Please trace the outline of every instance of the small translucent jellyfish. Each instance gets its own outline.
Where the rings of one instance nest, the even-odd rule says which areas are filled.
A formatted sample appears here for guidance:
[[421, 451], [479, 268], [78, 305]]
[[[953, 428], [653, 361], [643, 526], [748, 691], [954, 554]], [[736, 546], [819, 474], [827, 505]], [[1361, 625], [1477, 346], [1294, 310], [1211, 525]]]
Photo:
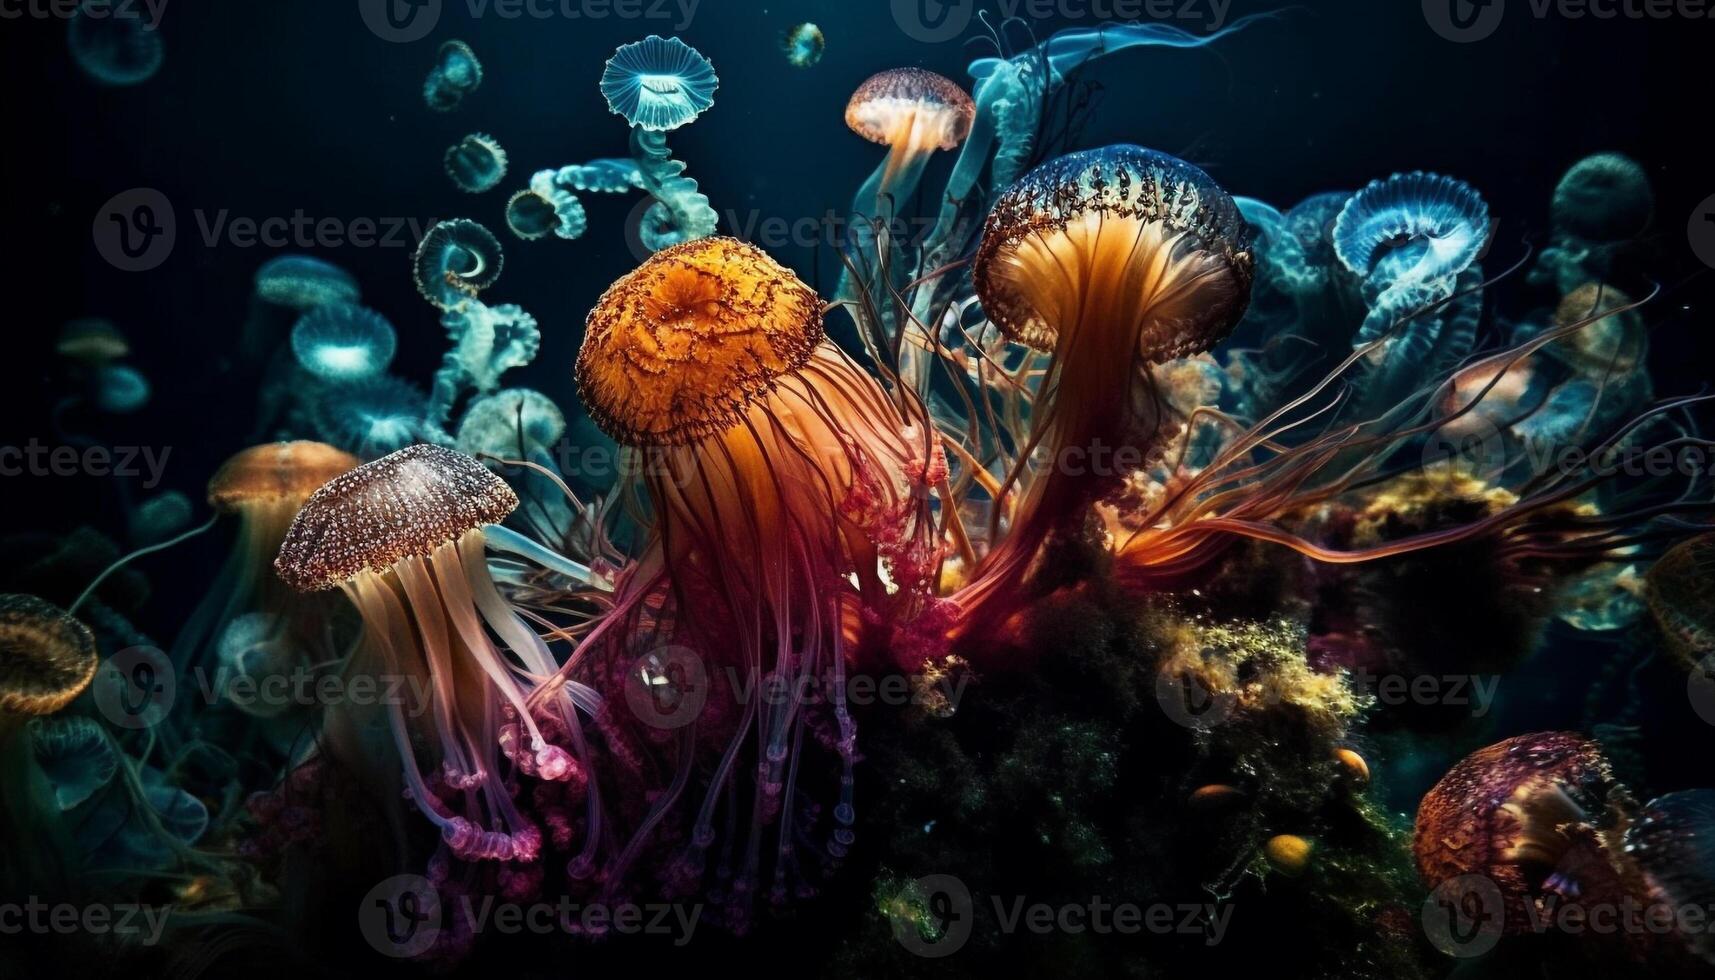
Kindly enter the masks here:
[[508, 204], [506, 212], [507, 225], [520, 239], [537, 241], [551, 233], [563, 239], [574, 240], [582, 236], [588, 228], [587, 214], [577, 195], [559, 183], [557, 171], [544, 169], [533, 176], [529, 188], [514, 195]]
[[437, 224], [425, 235], [414, 257], [415, 282], [420, 292], [430, 303], [443, 310], [448, 310], [492, 285], [501, 275], [504, 256], [498, 239], [483, 225], [468, 219], [455, 219]]
[[99, 723], [91, 718], [78, 715], [60, 715], [49, 718], [35, 718], [30, 723], [30, 734], [36, 760], [53, 788], [57, 807], [61, 813], [74, 809], [111, 783], [119, 768], [118, 754]]
[[301, 316], [292, 330], [291, 345], [298, 363], [308, 372], [324, 381], [343, 383], [364, 379], [383, 373], [391, 363], [396, 351], [396, 331], [385, 317], [373, 310], [339, 302], [318, 307]]
[[[845, 118], [848, 127], [863, 138], [889, 147], [889, 153], [878, 178], [872, 178], [876, 195], [908, 196], [929, 156], [936, 151], [956, 149], [969, 135], [976, 110], [970, 95], [954, 82], [938, 74], [920, 68], [901, 68], [878, 73], [861, 84], [848, 103]], [[868, 183], [860, 198], [869, 190]]]
[[152, 397], [152, 387], [146, 378], [136, 369], [128, 365], [113, 364], [100, 367], [93, 380], [95, 405], [103, 411], [121, 415], [134, 413], [142, 409]]
[[333, 445], [364, 458], [372, 459], [423, 440], [429, 433], [427, 400], [423, 393], [409, 383], [387, 375], [381, 375], [348, 385], [329, 388], [319, 394], [311, 408], [312, 421], [320, 437]]
[[139, 84], [151, 78], [159, 71], [164, 59], [164, 47], [157, 25], [146, 18], [141, 5], [116, 4], [102, 0], [83, 0], [68, 21], [68, 43], [75, 62], [92, 79], [105, 85], [126, 86]]
[[331, 303], [358, 303], [360, 291], [356, 281], [349, 273], [323, 260], [301, 255], [285, 255], [269, 260], [258, 270], [255, 281], [256, 295], [266, 302], [302, 311]]
[[478, 457], [526, 458], [547, 452], [565, 436], [567, 425], [564, 415], [551, 399], [535, 390], [514, 388], [476, 399], [470, 404], [458, 429], [456, 445], [461, 452]]
[[644, 187], [643, 177], [637, 163], [633, 160], [621, 158], [604, 158], [561, 168], [556, 177], [557, 183], [579, 192], [600, 193], [623, 193]]
[[182, 493], [175, 490], [154, 496], [140, 504], [130, 516], [128, 523], [133, 546], [144, 547], [165, 541], [177, 535], [190, 525], [192, 518], [192, 509], [189, 499]]
[[[366, 653], [384, 672], [428, 677], [433, 704], [408, 718], [397, 701], [387, 709], [409, 793], [418, 810], [439, 829], [453, 856], [465, 860], [537, 862], [543, 841], [541, 828], [520, 814], [508, 785], [520, 777], [582, 785], [588, 769], [548, 735], [582, 746], [584, 739], [571, 703], [554, 699], [534, 710], [526, 703], [535, 679], [553, 674], [558, 667], [546, 645], [500, 594], [487, 567], [485, 528], [502, 522], [520, 505], [516, 493], [478, 461], [447, 448], [416, 444], [336, 478], [310, 497], [294, 520], [274, 564], [282, 581], [303, 594], [342, 588], [366, 623]], [[593, 714], [601, 697], [570, 683], [559, 689]], [[417, 761], [424, 752], [433, 753], [427, 767]]]
[[816, 24], [805, 22], [786, 31], [782, 37], [781, 45], [789, 63], [797, 68], [809, 68], [819, 63], [824, 53], [826, 42], [823, 32]]
[[25, 717], [53, 715], [74, 701], [94, 680], [99, 661], [95, 640], [89, 629], [69, 614], [33, 595], [0, 595], [0, 738], [10, 734], [13, 726], [9, 723]]
[[1475, 262], [1488, 238], [1489, 208], [1478, 192], [1459, 180], [1422, 172], [1411, 172], [1371, 183], [1347, 202], [1335, 223], [1334, 242], [1339, 259], [1354, 274], [1390, 285], [1450, 280]]
[[711, 106], [719, 80], [710, 61], [680, 39], [650, 35], [647, 39], [620, 47], [606, 64], [600, 86], [611, 111], [624, 117], [630, 125], [657, 132], [674, 130], [693, 121]]
[[111, 321], [101, 318], [81, 318], [67, 322], [62, 328], [56, 344], [56, 350], [60, 355], [88, 365], [99, 365], [125, 358], [130, 352], [130, 346], [125, 337]]
[[479, 87], [484, 77], [482, 65], [471, 47], [463, 41], [451, 40], [442, 45], [437, 60], [424, 83], [424, 99], [430, 109], [440, 112], [450, 112], [459, 106], [464, 98]]
[[467, 136], [456, 145], [448, 149], [445, 156], [445, 167], [449, 176], [460, 189], [470, 193], [484, 193], [499, 185], [507, 173], [508, 159], [506, 152], [493, 137], [480, 133]]
[[1581, 160], [1567, 171], [1557, 186], [1552, 199], [1552, 217], [1556, 229], [1589, 242], [1618, 242], [1634, 237], [1645, 230], [1654, 209], [1654, 196], [1646, 172], [1636, 161], [1619, 153], [1599, 153]]

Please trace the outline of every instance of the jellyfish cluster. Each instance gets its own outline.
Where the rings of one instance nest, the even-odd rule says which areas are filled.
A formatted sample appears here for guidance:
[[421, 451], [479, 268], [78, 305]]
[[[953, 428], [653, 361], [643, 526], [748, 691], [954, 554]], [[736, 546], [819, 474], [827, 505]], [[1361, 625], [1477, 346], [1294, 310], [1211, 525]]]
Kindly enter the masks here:
[[[1628, 752], [1663, 720], [1652, 693], [1698, 688], [1715, 652], [1715, 487], [1703, 472], [1640, 480], [1598, 465], [1610, 451], [1700, 445], [1702, 396], [1657, 400], [1649, 374], [1650, 286], [1626, 274], [1654, 208], [1645, 170], [1612, 152], [1574, 163], [1552, 195], [1549, 246], [1534, 257], [1508, 251], [1499, 207], [1467, 180], [1413, 169], [1271, 205], [1170, 153], [1132, 143], [1076, 147], [1077, 122], [1096, 108], [1083, 69], [1099, 59], [1203, 48], [1271, 21], [1265, 14], [1203, 36], [1150, 23], [1070, 30], [1039, 40], [1009, 22], [961, 81], [917, 67], [883, 67], [827, 110], [881, 157], [855, 194], [830, 296], [762, 247], [719, 234], [713, 203], [666, 140], [710, 111], [720, 78], [684, 39], [653, 36], [619, 48], [592, 83], [629, 129], [630, 155], [538, 169], [503, 205], [508, 245], [477, 217], [436, 223], [400, 270], [423, 303], [391, 310], [321, 257], [280, 255], [257, 271], [243, 343], [256, 348], [258, 430], [195, 493], [124, 501], [134, 552], [87, 528], [62, 540], [1, 541], [0, 752], [0, 837], [44, 843], [2, 851], [0, 886], [55, 890], [78, 868], [184, 906], [177, 928], [215, 957], [260, 935], [282, 896], [321, 896], [337, 881], [417, 875], [440, 895], [444, 928], [411, 956], [437, 971], [504, 961], [508, 939], [470, 918], [481, 902], [688, 903], [747, 950], [834, 908], [830, 960], [843, 975], [917, 974], [912, 945], [942, 935], [925, 877], [955, 871], [980, 896], [1025, 879], [1049, 891], [1188, 900], [1272, 950], [1289, 976], [1434, 977], [1461, 953], [1425, 927], [1425, 899], [1461, 916], [1493, 895], [1493, 916], [1453, 935], [1533, 951], [1539, 916], [1619, 903], [1678, 907], [1715, 902], [1715, 790], [1671, 783]], [[545, 324], [506, 297], [506, 248], [603, 235], [583, 197], [639, 192], [636, 263], [591, 303], [559, 388], [510, 381], [543, 357]], [[1588, 730], [1501, 734], [1452, 700], [1392, 700], [1365, 678], [1513, 677], [1592, 650], [1608, 658], [1590, 699], [1621, 702]], [[1115, 950], [1074, 936], [1047, 957], [1006, 944], [993, 910], [977, 907], [968, 971], [1191, 972], [1201, 943]], [[131, 345], [108, 320], [68, 323], [57, 345], [76, 407], [131, 411], [147, 402], [118, 377]], [[1708, 935], [1670, 929], [1554, 947], [1619, 975], [1699, 976], [1715, 963]], [[146, 634], [156, 557], [223, 543], [225, 560], [164, 644]], [[397, 679], [415, 700], [302, 704], [245, 696], [295, 676], [336, 684]], [[444, 156], [459, 202], [502, 186], [510, 165], [496, 138], [473, 133]], [[160, 672], [213, 680], [137, 729], [115, 723], [111, 699]], [[445, 43], [423, 92], [429, 110], [456, 110], [484, 76], [469, 45]], [[824, 36], [804, 23], [782, 41], [791, 67], [815, 65]], [[563, 938], [570, 963], [622, 938], [585, 927]], [[875, 678], [900, 681], [894, 702], [856, 696]], [[438, 352], [432, 375], [410, 378], [411, 353]], [[931, 229], [921, 243], [898, 240], [905, 218]], [[1579, 462], [1542, 468], [1543, 452], [1569, 448]], [[573, 464], [607, 453], [612, 474]]]

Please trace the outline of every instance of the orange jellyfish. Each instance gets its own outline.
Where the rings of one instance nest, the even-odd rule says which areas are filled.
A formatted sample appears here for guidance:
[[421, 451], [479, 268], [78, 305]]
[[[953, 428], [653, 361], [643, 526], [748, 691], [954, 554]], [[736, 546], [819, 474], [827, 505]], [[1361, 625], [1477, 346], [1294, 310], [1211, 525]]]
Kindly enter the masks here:
[[849, 101], [845, 116], [848, 127], [863, 138], [890, 147], [885, 162], [856, 198], [861, 204], [889, 194], [902, 199], [914, 188], [929, 157], [936, 151], [956, 149], [969, 134], [976, 111], [970, 95], [954, 82], [938, 74], [920, 68], [901, 68], [878, 73], [861, 84]]
[[[1136, 146], [1122, 145], [1062, 156], [1033, 171], [1004, 194], [991, 214], [974, 265], [974, 282], [988, 318], [1013, 342], [1053, 355], [1038, 391], [1028, 434], [996, 496], [989, 538], [997, 543], [962, 600], [974, 606], [1005, 594], [1025, 578], [1042, 545], [1057, 532], [1072, 530], [1093, 502], [1158, 455], [1168, 423], [1151, 366], [1207, 350], [1230, 333], [1248, 306], [1254, 263], [1245, 223], [1231, 197], [1200, 170], [1175, 158]], [[1010, 513], [1010, 525], [1002, 538], [1000, 525]]]
[[[689, 652], [707, 681], [708, 700], [670, 749], [673, 783], [655, 798], [610, 874], [617, 881], [671, 815], [694, 772], [707, 784], [688, 828], [690, 847], [663, 869], [673, 885], [698, 884], [718, 825], [749, 828], [726, 844], [722, 863], [735, 924], [743, 926], [762, 863], [764, 827], [772, 823], [773, 899], [785, 900], [788, 876], [800, 870], [794, 844], [817, 830], [799, 823], [819, 811], [800, 782], [826, 778], [802, 762], [805, 741], [819, 744], [841, 761], [825, 862], [841, 858], [852, 841], [854, 737], [843, 685], [862, 625], [903, 620], [919, 612], [941, 558], [927, 491], [944, 480], [945, 464], [919, 403], [901, 403], [824, 335], [824, 302], [794, 274], [748, 243], [710, 237], [665, 249], [609, 289], [591, 313], [576, 371], [582, 397], [596, 423], [633, 453], [652, 524], [642, 556], [619, 583], [614, 612], [587, 640], [583, 650], [604, 645], [615, 673], [656, 689], [674, 682], [662, 669], [663, 650]], [[753, 693], [758, 683], [786, 691], [826, 691], [826, 698], [764, 698]], [[755, 784], [741, 789], [743, 772], [756, 773]]]
[[[521, 813], [514, 798], [519, 774], [550, 782], [582, 782], [584, 769], [555, 738], [583, 751], [577, 713], [564, 701], [547, 702], [537, 713], [526, 710], [525, 697], [556, 668], [546, 645], [500, 594], [486, 566], [484, 527], [504, 520], [519, 504], [513, 490], [475, 459], [437, 446], [417, 444], [335, 478], [306, 501], [283, 541], [275, 566], [285, 583], [305, 594], [339, 587], [362, 613], [367, 633], [362, 670], [425, 682], [430, 704], [408, 713], [397, 698], [385, 707], [411, 799], [440, 831], [450, 853], [461, 860], [537, 861], [542, 841], [540, 828]], [[592, 713], [600, 701], [579, 684], [563, 689]], [[417, 760], [423, 754], [439, 763], [439, 770], [426, 778]]]

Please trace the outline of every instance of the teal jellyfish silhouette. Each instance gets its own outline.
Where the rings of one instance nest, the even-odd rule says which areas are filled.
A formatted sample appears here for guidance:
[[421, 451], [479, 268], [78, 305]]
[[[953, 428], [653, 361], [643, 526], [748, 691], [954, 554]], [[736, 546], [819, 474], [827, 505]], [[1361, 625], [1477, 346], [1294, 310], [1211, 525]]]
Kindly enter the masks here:
[[802, 23], [786, 31], [782, 37], [781, 45], [789, 64], [798, 68], [809, 68], [819, 63], [825, 51], [826, 41], [822, 31], [815, 23]]
[[102, 84], [113, 86], [131, 86], [147, 81], [158, 72], [164, 62], [164, 46], [157, 25], [146, 19], [141, 5], [121, 5], [84, 0], [73, 13], [68, 22], [68, 43], [74, 61], [89, 77]]
[[94, 376], [94, 403], [103, 411], [113, 414], [132, 414], [142, 409], [151, 398], [152, 390], [150, 383], [136, 368], [126, 365], [117, 364], [101, 367]]
[[713, 96], [719, 81], [711, 62], [680, 39], [652, 35], [645, 39], [619, 48], [607, 63], [600, 84], [611, 111], [624, 117], [630, 125], [656, 132], [671, 131], [692, 122], [713, 104]]
[[505, 373], [532, 363], [540, 350], [541, 330], [535, 318], [516, 305], [504, 304], [491, 307], [471, 298], [447, 311], [441, 322], [452, 344], [433, 380], [428, 417], [434, 425], [444, 430], [457, 404], [468, 390], [484, 396], [497, 390]]
[[456, 145], [448, 149], [445, 156], [445, 168], [449, 176], [460, 189], [470, 193], [484, 193], [499, 185], [507, 173], [508, 159], [506, 152], [493, 137], [480, 133], [467, 136]]
[[559, 180], [564, 171], [542, 170], [533, 175], [528, 189], [518, 192], [508, 203], [506, 214], [507, 225], [520, 239], [538, 240], [552, 233], [563, 239], [574, 240], [582, 236], [587, 229], [587, 215], [580, 199]]
[[311, 407], [312, 422], [320, 439], [365, 459], [375, 459], [413, 444], [434, 439], [435, 429], [428, 421], [428, 403], [422, 392], [407, 382], [387, 375], [380, 375], [351, 384], [329, 386], [320, 391]]
[[430, 303], [443, 310], [451, 309], [492, 285], [500, 276], [503, 266], [503, 255], [499, 241], [487, 228], [470, 219], [455, 219], [437, 224], [425, 235], [414, 257], [414, 278], [419, 291]]
[[619, 158], [603, 158], [561, 168], [555, 178], [558, 184], [579, 192], [594, 193], [623, 193], [644, 187], [642, 175], [635, 161]]
[[321, 380], [339, 383], [360, 380], [385, 372], [396, 352], [396, 333], [392, 324], [380, 314], [370, 309], [340, 302], [318, 307], [304, 314], [294, 326], [291, 338], [293, 353], [304, 369]]
[[453, 40], [445, 43], [438, 52], [437, 59], [424, 84], [424, 100], [430, 109], [440, 112], [450, 112], [459, 106], [464, 98], [479, 87], [484, 77], [483, 67], [471, 47], [463, 41]]
[[255, 282], [256, 296], [266, 302], [302, 311], [332, 303], [356, 303], [361, 296], [357, 281], [347, 272], [325, 261], [302, 255], [286, 255], [269, 260], [257, 272]]

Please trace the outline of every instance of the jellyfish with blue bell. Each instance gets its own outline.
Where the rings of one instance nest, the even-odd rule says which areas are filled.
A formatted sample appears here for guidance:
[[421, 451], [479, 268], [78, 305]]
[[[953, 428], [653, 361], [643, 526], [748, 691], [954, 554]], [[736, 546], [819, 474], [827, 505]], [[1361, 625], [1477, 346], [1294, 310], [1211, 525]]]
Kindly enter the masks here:
[[429, 108], [438, 112], [450, 112], [458, 108], [465, 98], [480, 86], [484, 77], [484, 69], [476, 54], [468, 44], [459, 40], [449, 40], [439, 50], [436, 61], [424, 83], [424, 100]]
[[414, 280], [421, 295], [440, 310], [451, 310], [491, 286], [500, 277], [504, 263], [504, 255], [499, 241], [486, 227], [468, 218], [439, 222], [425, 234], [413, 259]]
[[396, 328], [383, 316], [374, 310], [349, 304], [340, 303], [320, 306], [304, 314], [292, 329], [291, 346], [298, 363], [311, 375], [323, 382], [341, 384], [367, 379], [385, 372], [395, 356], [397, 345]]
[[781, 47], [789, 64], [797, 68], [812, 68], [821, 61], [826, 47], [826, 39], [822, 30], [814, 23], [805, 22], [788, 29], [781, 37]]
[[509, 228], [518, 238], [528, 241], [540, 240], [551, 234], [568, 241], [582, 237], [588, 226], [587, 212], [574, 190], [560, 182], [558, 170], [542, 170], [533, 175], [529, 187], [513, 196], [506, 207], [506, 221]]
[[114, 4], [103, 0], [81, 0], [68, 20], [68, 44], [74, 61], [85, 74], [102, 85], [121, 87], [138, 85], [154, 77], [163, 66], [165, 51], [158, 24], [147, 19], [141, 5]]
[[316, 437], [364, 460], [375, 459], [407, 446], [444, 437], [430, 419], [429, 402], [423, 391], [406, 380], [383, 374], [345, 385], [327, 386], [316, 393], [308, 410]]
[[508, 154], [492, 136], [478, 133], [469, 135], [447, 150], [444, 159], [445, 169], [453, 183], [466, 193], [484, 193], [498, 186], [505, 177], [508, 169]]
[[632, 128], [631, 149], [643, 189], [656, 201], [644, 216], [643, 244], [652, 251], [713, 234], [718, 224], [718, 216], [695, 180], [685, 176], [686, 165], [671, 156], [665, 135], [694, 121], [712, 106], [719, 80], [710, 61], [680, 39], [653, 36], [619, 48], [605, 66], [600, 87], [612, 113], [622, 116]]

